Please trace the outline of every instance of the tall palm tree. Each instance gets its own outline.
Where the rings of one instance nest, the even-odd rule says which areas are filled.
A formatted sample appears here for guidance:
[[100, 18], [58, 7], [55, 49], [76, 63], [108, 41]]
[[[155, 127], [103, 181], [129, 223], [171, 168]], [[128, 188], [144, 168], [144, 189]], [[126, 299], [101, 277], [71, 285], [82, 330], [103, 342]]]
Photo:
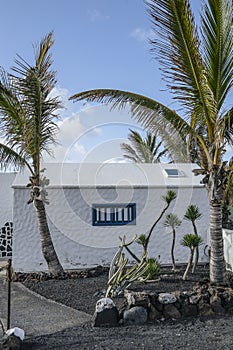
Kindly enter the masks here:
[[[184, 219], [191, 222], [194, 232], [195, 235], [198, 236], [196, 221], [200, 219], [202, 215], [199, 210], [198, 206], [194, 205], [189, 205], [184, 215]], [[192, 271], [194, 273], [196, 269], [198, 263], [199, 257], [199, 246], [197, 246], [195, 250], [195, 259]]]
[[171, 213], [169, 214], [168, 214], [164, 223], [165, 228], [166, 227], [170, 227], [172, 230], [172, 241], [171, 252], [172, 264], [172, 268], [175, 272], [176, 267], [175, 260], [174, 252], [176, 237], [176, 228], [180, 226], [181, 225], [181, 221], [176, 214]]
[[2, 167], [13, 166], [21, 169], [25, 167], [29, 169], [30, 175], [31, 199], [35, 207], [37, 216], [43, 255], [48, 265], [49, 271], [53, 274], [63, 273], [63, 269], [60, 263], [53, 245], [47, 221], [44, 202], [44, 194], [42, 190], [40, 163], [43, 151], [50, 154], [50, 145], [55, 143], [55, 136], [57, 129], [55, 122], [57, 118], [57, 110], [62, 107], [59, 98], [51, 96], [51, 92], [54, 87], [56, 82], [55, 73], [51, 68], [51, 58], [50, 49], [53, 44], [52, 33], [48, 33], [41, 41], [37, 48], [35, 55], [35, 64], [31, 65], [24, 60], [19, 55], [16, 61], [16, 66], [12, 68], [14, 74], [9, 74], [2, 69], [0, 73], [0, 117], [1, 137], [5, 140], [0, 145], [0, 163]]
[[121, 149], [125, 152], [124, 157], [136, 163], [156, 163], [160, 162], [161, 157], [165, 156], [167, 154], [168, 150], [162, 147], [162, 141], [157, 141], [158, 138], [156, 134], [147, 133], [145, 139], [136, 131], [130, 129], [130, 134], [129, 132], [128, 138], [131, 144], [125, 143], [121, 143]]
[[164, 76], [175, 99], [180, 105], [179, 114], [159, 102], [136, 93], [109, 89], [100, 89], [81, 92], [71, 97], [74, 101], [83, 100], [108, 103], [112, 103], [112, 108], [123, 108], [130, 102], [132, 117], [140, 122], [146, 130], [152, 132], [158, 129], [158, 125], [166, 125], [175, 136], [179, 134], [179, 144], [183, 143], [193, 147], [196, 152], [195, 157], [198, 161], [200, 168], [195, 174], [203, 174], [203, 182], [208, 190], [210, 209], [210, 242], [211, 246], [210, 269], [210, 281], [217, 284], [224, 282], [225, 270], [223, 251], [222, 226], [222, 214], [221, 209], [225, 184], [229, 173], [233, 168], [223, 161], [226, 143], [232, 143], [233, 125], [233, 108], [226, 110], [224, 103], [233, 84], [233, 61], [232, 0], [207, 0], [203, 5], [199, 32], [197, 29], [189, 0], [151, 0], [146, 3], [152, 22], [155, 38], [151, 40], [152, 49], [161, 64]]

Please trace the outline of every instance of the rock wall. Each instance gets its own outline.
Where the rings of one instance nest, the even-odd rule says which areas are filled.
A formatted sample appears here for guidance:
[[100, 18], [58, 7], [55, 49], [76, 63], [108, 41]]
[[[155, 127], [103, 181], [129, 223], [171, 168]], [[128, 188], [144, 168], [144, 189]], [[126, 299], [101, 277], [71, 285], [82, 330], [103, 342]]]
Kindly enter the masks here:
[[214, 287], [207, 283], [203, 283], [199, 282], [194, 288], [193, 291], [185, 292], [181, 292], [179, 291], [171, 293], [158, 293], [151, 291], [141, 291], [125, 290], [124, 294], [127, 301], [127, 309], [138, 307], [143, 307], [147, 312], [147, 320], [151, 321], [167, 319], [177, 319], [191, 317], [202, 316], [233, 315], [233, 292], [232, 288], [224, 287]]
[[7, 222], [0, 230], [0, 258], [5, 258], [12, 257], [12, 248], [13, 230], [13, 223], [11, 222]]
[[13, 191], [11, 187], [17, 173], [4, 172], [0, 172], [0, 199], [1, 197], [0, 206], [0, 259], [4, 259], [12, 256], [12, 245], [13, 225], [12, 220], [13, 222]]

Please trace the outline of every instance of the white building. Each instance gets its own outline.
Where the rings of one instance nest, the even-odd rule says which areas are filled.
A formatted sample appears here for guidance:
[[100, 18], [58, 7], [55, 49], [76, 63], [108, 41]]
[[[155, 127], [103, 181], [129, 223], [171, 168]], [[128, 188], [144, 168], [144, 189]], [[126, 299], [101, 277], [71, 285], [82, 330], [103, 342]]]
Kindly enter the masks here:
[[[50, 204], [46, 206], [49, 225], [55, 248], [64, 269], [88, 267], [99, 265], [109, 265], [120, 243], [119, 236], [126, 235], [126, 241], [130, 241], [135, 234], [139, 235], [148, 232], [150, 228], [161, 212], [164, 204], [161, 198], [170, 189], [177, 191], [177, 198], [153, 231], [149, 247], [149, 256], [159, 258], [161, 263], [166, 264], [171, 263], [170, 250], [172, 235], [171, 230], [163, 226], [166, 215], [171, 212], [175, 213], [182, 219], [188, 205], [197, 204], [203, 217], [197, 223], [199, 233], [202, 237], [204, 243], [200, 250], [200, 262], [209, 260], [204, 253], [204, 247], [208, 243], [209, 209], [206, 189], [200, 183], [201, 178], [193, 174], [192, 170], [195, 166], [191, 164], [92, 164], [85, 163], [79, 164], [57, 164], [51, 163], [45, 165], [46, 170], [44, 174], [50, 181], [47, 190]], [[25, 186], [28, 182], [29, 173], [22, 173], [17, 175], [13, 185], [14, 193], [14, 226], [13, 263], [15, 271], [38, 271], [47, 269], [41, 250], [34, 206], [26, 204], [31, 191]], [[180, 241], [183, 235], [194, 231], [190, 222], [183, 221], [181, 226], [177, 230], [177, 238], [175, 252], [177, 263], [186, 263], [188, 258], [188, 249], [181, 246]], [[131, 247], [135, 254], [140, 256], [141, 246], [135, 243]]]

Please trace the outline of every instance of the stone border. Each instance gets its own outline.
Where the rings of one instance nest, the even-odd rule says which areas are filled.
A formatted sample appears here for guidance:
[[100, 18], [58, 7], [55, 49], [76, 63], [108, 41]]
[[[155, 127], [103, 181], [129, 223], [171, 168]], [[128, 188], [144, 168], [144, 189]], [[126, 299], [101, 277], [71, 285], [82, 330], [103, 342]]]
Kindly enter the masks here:
[[193, 291], [185, 292], [181, 292], [179, 291], [171, 293], [157, 293], [152, 291], [140, 291], [127, 289], [124, 293], [127, 303], [126, 310], [136, 307], [143, 307], [147, 312], [147, 321], [161, 320], [166, 319], [177, 319], [191, 317], [204, 316], [233, 315], [233, 289], [228, 287], [220, 287], [212, 286], [208, 283], [203, 283], [199, 282], [193, 289]]

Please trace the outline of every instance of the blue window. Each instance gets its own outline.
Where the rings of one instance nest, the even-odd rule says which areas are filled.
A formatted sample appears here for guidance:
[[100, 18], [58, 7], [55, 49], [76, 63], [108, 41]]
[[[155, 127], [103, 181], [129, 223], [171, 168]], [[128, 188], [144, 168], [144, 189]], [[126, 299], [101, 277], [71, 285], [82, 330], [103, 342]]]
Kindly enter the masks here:
[[92, 207], [92, 222], [93, 226], [111, 226], [128, 225], [126, 224], [135, 225], [136, 223], [136, 203], [131, 203], [129, 204], [93, 204]]

